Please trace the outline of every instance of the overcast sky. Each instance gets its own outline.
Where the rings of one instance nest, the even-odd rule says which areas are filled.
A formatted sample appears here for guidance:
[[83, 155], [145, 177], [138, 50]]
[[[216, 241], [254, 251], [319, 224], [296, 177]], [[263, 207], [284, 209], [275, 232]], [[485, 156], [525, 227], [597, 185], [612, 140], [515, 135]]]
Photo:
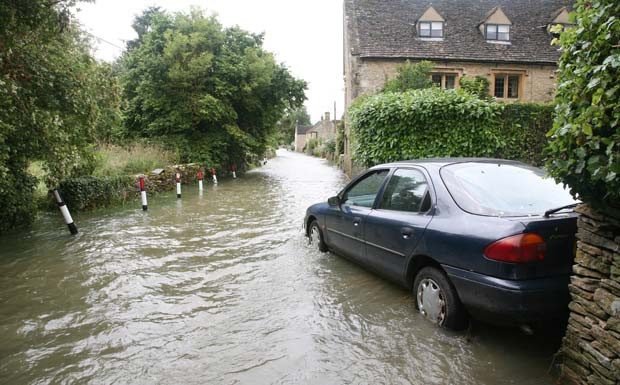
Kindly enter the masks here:
[[295, 77], [306, 80], [308, 85], [306, 106], [314, 124], [326, 110], [332, 113], [336, 101], [338, 118], [342, 115], [344, 99], [342, 36], [342, 0], [135, 0], [96, 0], [96, 3], [80, 3], [77, 15], [86, 30], [100, 40], [95, 39], [96, 47], [95, 56], [101, 60], [112, 61], [121, 54], [124, 42], [136, 37], [131, 25], [134, 17], [150, 6], [158, 6], [170, 12], [182, 11], [187, 12], [191, 6], [197, 6], [211, 13], [216, 13], [220, 22], [225, 26], [238, 25], [249, 32], [265, 32], [264, 48], [275, 54], [277, 60], [284, 63]]

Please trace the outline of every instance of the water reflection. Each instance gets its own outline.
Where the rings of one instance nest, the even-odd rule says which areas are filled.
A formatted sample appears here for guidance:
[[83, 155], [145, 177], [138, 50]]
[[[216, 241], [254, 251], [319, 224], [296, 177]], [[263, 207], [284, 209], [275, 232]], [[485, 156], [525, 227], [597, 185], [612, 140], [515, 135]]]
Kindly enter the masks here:
[[300, 225], [307, 205], [333, 195], [346, 183], [343, 175], [324, 161], [282, 151], [276, 159], [236, 180], [221, 180], [217, 187], [207, 181], [201, 197], [196, 186], [184, 186], [182, 201], [172, 192], [149, 199], [149, 210], [142, 213], [140, 205], [76, 215], [81, 232], [77, 237], [69, 237], [62, 219], [50, 213], [25, 234], [15, 233], [0, 239], [0, 383], [15, 384], [64, 383], [91, 384], [315, 383], [470, 384], [552, 383], [546, 371], [557, 342], [554, 338], [524, 337], [517, 332], [476, 325], [470, 335], [439, 330], [415, 314], [409, 293], [330, 253], [324, 254], [307, 247]]

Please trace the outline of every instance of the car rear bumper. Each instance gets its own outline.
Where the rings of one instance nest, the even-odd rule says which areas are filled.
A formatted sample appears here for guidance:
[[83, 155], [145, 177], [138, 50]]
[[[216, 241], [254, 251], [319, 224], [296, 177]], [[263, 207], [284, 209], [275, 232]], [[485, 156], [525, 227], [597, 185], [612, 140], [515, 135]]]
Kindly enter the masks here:
[[462, 302], [472, 317], [478, 319], [491, 322], [506, 324], [524, 324], [542, 322], [566, 316], [570, 298], [568, 288], [569, 276], [560, 276], [527, 280], [505, 280], [447, 266], [442, 266], [453, 283]]

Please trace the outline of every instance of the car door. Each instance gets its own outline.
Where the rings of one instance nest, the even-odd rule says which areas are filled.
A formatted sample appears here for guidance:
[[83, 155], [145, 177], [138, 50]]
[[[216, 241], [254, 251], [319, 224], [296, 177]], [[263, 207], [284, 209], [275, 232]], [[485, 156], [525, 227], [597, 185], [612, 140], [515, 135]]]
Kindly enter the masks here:
[[346, 256], [358, 260], [363, 259], [364, 247], [364, 231], [365, 221], [367, 216], [374, 204], [377, 196], [388, 174], [389, 169], [380, 169], [371, 171], [359, 178], [346, 188], [340, 196], [341, 203], [337, 206], [331, 208], [329, 213], [326, 216], [326, 221], [328, 240], [330, 246]]
[[412, 255], [425, 230], [432, 218], [431, 210], [433, 198], [432, 189], [425, 174], [421, 169], [413, 168], [398, 168], [391, 176], [375, 209], [368, 213], [365, 224], [366, 258], [367, 263], [372, 268], [398, 281], [403, 281], [408, 257]]

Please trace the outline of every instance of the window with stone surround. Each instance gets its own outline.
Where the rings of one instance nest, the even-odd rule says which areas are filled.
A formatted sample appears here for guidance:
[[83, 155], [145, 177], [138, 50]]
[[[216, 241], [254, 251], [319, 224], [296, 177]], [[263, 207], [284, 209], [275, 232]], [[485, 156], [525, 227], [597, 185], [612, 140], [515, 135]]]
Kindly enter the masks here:
[[501, 74], [499, 73], [494, 75], [493, 88], [492, 87], [494, 97], [499, 99], [518, 100], [520, 97], [521, 92], [520, 88], [522, 83], [522, 74]]
[[456, 88], [457, 80], [458, 76], [457, 73], [435, 73], [435, 72], [431, 74], [431, 79], [434, 84], [439, 87], [443, 89], [452, 89]]

